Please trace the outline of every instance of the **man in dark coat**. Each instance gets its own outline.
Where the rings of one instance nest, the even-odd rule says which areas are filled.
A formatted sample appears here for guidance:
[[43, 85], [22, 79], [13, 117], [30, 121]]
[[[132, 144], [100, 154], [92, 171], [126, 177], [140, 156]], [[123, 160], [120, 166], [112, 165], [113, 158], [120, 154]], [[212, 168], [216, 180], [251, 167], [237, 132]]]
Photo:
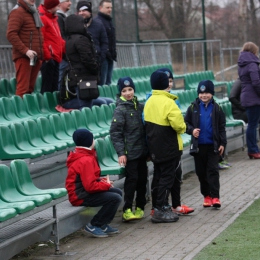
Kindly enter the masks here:
[[111, 83], [113, 68], [113, 62], [116, 61], [117, 57], [116, 46], [116, 35], [114, 26], [112, 22], [112, 16], [111, 18], [112, 8], [112, 2], [109, 0], [102, 0], [99, 5], [99, 11], [97, 15], [94, 20], [100, 20], [103, 24], [105, 28], [107, 34], [108, 42], [108, 50], [106, 54], [106, 58], [102, 64], [101, 70], [101, 74], [100, 85], [110, 85]]

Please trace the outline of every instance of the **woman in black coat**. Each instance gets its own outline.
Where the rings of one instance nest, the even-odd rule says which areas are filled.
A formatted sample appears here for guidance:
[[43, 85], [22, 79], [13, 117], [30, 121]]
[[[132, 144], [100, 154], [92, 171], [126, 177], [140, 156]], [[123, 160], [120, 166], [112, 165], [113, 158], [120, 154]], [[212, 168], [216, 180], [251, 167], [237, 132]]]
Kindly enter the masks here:
[[87, 33], [84, 23], [83, 17], [74, 14], [67, 17], [65, 21], [66, 35], [68, 35], [66, 42], [66, 54], [70, 64], [71, 68], [73, 68], [73, 73], [70, 73], [68, 83], [71, 98], [63, 104], [63, 107], [67, 109], [80, 109], [84, 107], [91, 107], [93, 100], [83, 100], [79, 98], [77, 82], [81, 79], [81, 80], [92, 79], [98, 79], [99, 70], [99, 66], [96, 57], [96, 53], [93, 41], [91, 35]]

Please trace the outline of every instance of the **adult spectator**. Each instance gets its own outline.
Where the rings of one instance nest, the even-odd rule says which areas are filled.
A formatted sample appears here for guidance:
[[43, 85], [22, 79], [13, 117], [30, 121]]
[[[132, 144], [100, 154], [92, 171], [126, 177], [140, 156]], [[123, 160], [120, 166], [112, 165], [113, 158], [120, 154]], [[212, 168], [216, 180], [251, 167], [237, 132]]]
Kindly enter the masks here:
[[59, 0], [44, 0], [44, 4], [39, 6], [39, 13], [42, 21], [44, 25], [41, 29], [43, 34], [44, 40], [43, 46], [44, 54], [44, 60], [41, 68], [42, 78], [42, 84], [41, 93], [48, 92], [53, 92], [58, 90], [59, 70], [59, 64], [62, 60], [62, 56], [65, 50], [65, 42], [62, 38], [57, 20], [56, 12], [59, 8], [59, 4], [60, 4]]
[[[66, 42], [66, 50], [67, 56], [71, 65], [74, 70], [78, 80], [81, 79], [83, 80], [88, 78], [89, 76], [98, 78], [99, 68], [96, 58], [94, 46], [90, 36], [85, 29], [83, 17], [74, 14], [67, 17], [65, 21], [66, 32], [69, 36]], [[92, 107], [92, 100], [83, 100], [79, 98], [77, 81], [75, 85], [69, 85], [69, 89], [71, 93], [75, 93], [75, 98], [70, 99], [64, 104], [62, 106], [67, 109], [80, 109], [84, 107]]]
[[241, 82], [238, 78], [232, 85], [231, 92], [230, 90], [229, 100], [232, 104], [232, 112], [234, 119], [242, 120], [246, 123], [248, 123], [248, 121], [245, 108], [241, 105], [240, 99], [241, 89]]
[[[59, 8], [56, 13], [58, 17], [58, 22], [62, 38], [65, 40], [66, 40], [65, 27], [65, 18], [67, 17], [67, 13], [70, 9], [71, 3], [72, 5], [71, 0], [60, 0], [60, 3]], [[60, 88], [60, 84], [64, 71], [68, 65], [68, 63], [66, 59], [66, 55], [64, 53], [63, 56], [61, 63], [59, 65], [59, 74], [58, 91]]]
[[243, 46], [238, 59], [238, 74], [242, 85], [241, 94], [241, 106], [245, 107], [248, 120], [248, 125], [246, 133], [246, 138], [248, 150], [248, 156], [252, 159], [260, 159], [260, 153], [259, 148], [257, 144], [256, 130], [258, 126], [260, 118], [260, 71], [259, 67], [260, 61], [258, 57], [259, 52], [259, 48], [254, 43], [250, 42], [246, 42]]
[[116, 46], [116, 37], [115, 28], [112, 22], [112, 16], [111, 18], [112, 8], [112, 2], [109, 0], [102, 0], [99, 5], [99, 11], [97, 15], [94, 19], [94, 20], [98, 19], [102, 22], [105, 28], [107, 34], [108, 40], [108, 50], [106, 54], [106, 57], [101, 67], [101, 74], [100, 85], [109, 85], [111, 84], [113, 68], [113, 62], [116, 61], [117, 57]]
[[[40, 29], [43, 25], [39, 17], [35, 4], [35, 0], [18, 0], [17, 3], [10, 13], [8, 19], [8, 24], [6, 36], [9, 41], [12, 45], [12, 58], [15, 64], [17, 85], [16, 86], [16, 95], [23, 97], [24, 94], [29, 94], [33, 92], [37, 76], [41, 66], [43, 57], [43, 52], [42, 47], [43, 39], [42, 34]], [[37, 59], [34, 66], [30, 66], [30, 59], [33, 63], [35, 56]]]
[[[96, 58], [98, 63], [101, 68], [102, 64], [106, 58], [106, 54], [108, 49], [108, 41], [106, 31], [102, 22], [98, 20], [94, 20], [92, 16], [92, 3], [89, 1], [79, 1], [77, 5], [77, 9], [78, 15], [82, 16], [83, 17], [85, 26], [87, 33], [91, 35], [96, 51]], [[100, 97], [98, 98], [93, 100], [93, 105], [102, 106], [100, 105], [105, 104], [109, 105], [109, 104], [114, 102], [114, 100], [110, 98], [104, 97]], [[99, 85], [103, 85], [101, 84], [99, 83]]]

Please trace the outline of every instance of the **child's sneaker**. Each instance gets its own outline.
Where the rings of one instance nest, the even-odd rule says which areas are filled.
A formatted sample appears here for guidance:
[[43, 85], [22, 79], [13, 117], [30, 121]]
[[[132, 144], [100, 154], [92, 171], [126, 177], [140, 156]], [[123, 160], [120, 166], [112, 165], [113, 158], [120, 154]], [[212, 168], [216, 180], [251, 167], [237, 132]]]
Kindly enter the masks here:
[[137, 219], [142, 219], [144, 215], [144, 212], [141, 208], [137, 207], [135, 213], [134, 214]]
[[212, 198], [212, 206], [216, 208], [220, 208], [221, 206], [221, 204], [219, 198]]
[[173, 209], [171, 210], [179, 215], [184, 215], [189, 214], [195, 211], [194, 210], [194, 209], [189, 207], [185, 205], [182, 205], [177, 207], [174, 209], [175, 208], [171, 208]]
[[90, 224], [87, 224], [85, 228], [85, 232], [86, 232], [90, 234], [95, 237], [108, 237], [108, 234], [104, 233], [100, 227], [93, 226], [89, 223]]
[[119, 232], [120, 231], [116, 228], [113, 228], [107, 224], [106, 224], [102, 226], [101, 227], [102, 231], [107, 234], [115, 234]]
[[132, 209], [126, 209], [123, 214], [122, 216], [122, 220], [125, 221], [127, 221], [136, 220], [137, 218], [133, 213], [131, 210]]
[[204, 198], [203, 207], [211, 207], [212, 205], [212, 198], [209, 196], [207, 196]]

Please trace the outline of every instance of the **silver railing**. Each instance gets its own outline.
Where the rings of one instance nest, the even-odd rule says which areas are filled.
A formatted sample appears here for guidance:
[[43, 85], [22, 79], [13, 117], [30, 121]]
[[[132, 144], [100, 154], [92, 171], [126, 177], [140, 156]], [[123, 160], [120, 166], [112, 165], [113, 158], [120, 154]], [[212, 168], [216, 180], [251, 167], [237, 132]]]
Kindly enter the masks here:
[[[222, 48], [220, 40], [209, 40], [205, 41], [176, 42], [144, 43], [135, 43], [129, 44], [117, 43], [117, 62], [115, 62], [115, 68], [128, 67], [140, 67], [149, 65], [170, 63], [173, 66], [175, 74], [183, 74], [198, 71], [204, 71], [206, 68], [205, 59], [207, 63], [207, 69], [213, 71], [218, 80], [235, 80], [237, 77], [237, 73], [236, 64], [240, 48]], [[0, 78], [8, 78], [15, 77], [15, 71], [14, 64], [12, 60], [12, 47], [9, 45], [0, 45]]]

